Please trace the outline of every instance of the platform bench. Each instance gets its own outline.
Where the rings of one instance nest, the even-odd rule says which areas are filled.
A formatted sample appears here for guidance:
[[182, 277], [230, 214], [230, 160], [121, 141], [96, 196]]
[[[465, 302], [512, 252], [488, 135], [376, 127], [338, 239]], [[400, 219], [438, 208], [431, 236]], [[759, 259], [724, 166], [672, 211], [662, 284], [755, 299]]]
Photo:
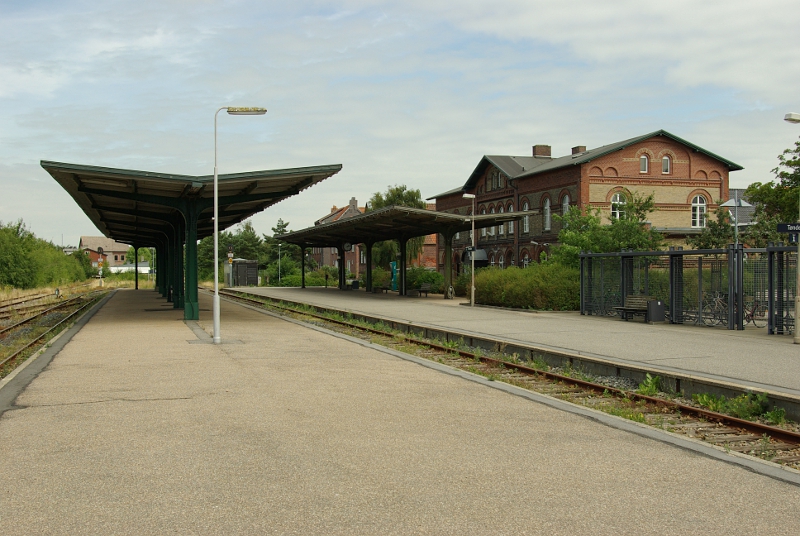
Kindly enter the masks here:
[[614, 310], [619, 312], [622, 319], [626, 321], [636, 315], [641, 315], [645, 316], [645, 321], [648, 321], [647, 316], [648, 302], [654, 300], [655, 298], [651, 296], [632, 295], [630, 296], [626, 296], [625, 301], [623, 306], [617, 306], [613, 307]]
[[390, 287], [386, 286], [373, 286], [372, 291], [374, 293], [378, 293], [382, 291], [387, 294], [390, 289], [391, 291]]
[[422, 283], [418, 289], [411, 289], [417, 292], [420, 297], [423, 293], [425, 293], [426, 298], [428, 296], [428, 292], [429, 292], [431, 288], [431, 284], [429, 283]]

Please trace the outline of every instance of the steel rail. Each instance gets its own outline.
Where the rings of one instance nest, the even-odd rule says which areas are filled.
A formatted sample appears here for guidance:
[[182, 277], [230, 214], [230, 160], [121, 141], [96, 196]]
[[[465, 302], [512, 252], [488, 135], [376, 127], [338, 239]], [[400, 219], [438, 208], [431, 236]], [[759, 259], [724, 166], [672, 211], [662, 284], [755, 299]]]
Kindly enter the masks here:
[[33, 340], [10, 356], [0, 362], [0, 367], [14, 360], [24, 351], [32, 346], [48, 334], [65, 322], [66, 322], [79, 313], [94, 303], [94, 297], [85, 304], [73, 312]]
[[[483, 363], [509, 368], [528, 375], [535, 375], [577, 386], [601, 393], [609, 393], [631, 399], [645, 401], [656, 405], [660, 405], [701, 418], [731, 425], [760, 435], [766, 434], [774, 438], [800, 445], [800, 433], [750, 421], [660, 398], [653, 397], [637, 393], [533, 368], [507, 361], [484, 356], [478, 356], [469, 351], [451, 348], [436, 343], [402, 334], [392, 333], [336, 319], [332, 319], [316, 313], [298, 310], [271, 302], [269, 306], [304, 315], [352, 328], [390, 337], [399, 337], [409, 342], [422, 345], [448, 353], [454, 353], [467, 358], [476, 359]], [[260, 305], [267, 305], [264, 302], [246, 297], [236, 291], [220, 291], [225, 295]]]
[[0, 329], [0, 336], [18, 327], [44, 315], [50, 312], [58, 309], [68, 305], [77, 300], [81, 299], [83, 296], [81, 295], [62, 302], [55, 306], [40, 312], [22, 320], [12, 325], [2, 329]]

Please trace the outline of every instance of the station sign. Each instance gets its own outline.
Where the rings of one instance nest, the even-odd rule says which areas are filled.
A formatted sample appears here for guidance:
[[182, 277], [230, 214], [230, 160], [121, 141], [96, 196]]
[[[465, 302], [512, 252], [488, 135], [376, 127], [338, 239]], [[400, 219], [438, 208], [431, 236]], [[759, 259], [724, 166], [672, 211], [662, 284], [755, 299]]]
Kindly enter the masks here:
[[777, 226], [777, 232], [782, 233], [796, 233], [800, 232], [800, 223], [779, 223]]

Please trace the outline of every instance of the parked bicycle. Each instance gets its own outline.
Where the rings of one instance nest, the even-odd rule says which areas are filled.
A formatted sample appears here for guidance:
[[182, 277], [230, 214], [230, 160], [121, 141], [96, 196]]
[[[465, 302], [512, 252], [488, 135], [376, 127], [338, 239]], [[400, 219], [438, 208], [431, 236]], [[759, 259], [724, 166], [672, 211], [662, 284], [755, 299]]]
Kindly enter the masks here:
[[727, 323], [728, 313], [728, 305], [726, 299], [726, 295], [720, 292], [715, 292], [711, 298], [704, 304], [702, 315], [702, 319], [704, 324], [711, 327], [719, 325], [724, 322]]
[[751, 323], [758, 328], [762, 328], [767, 325], [768, 315], [767, 307], [757, 301], [746, 303], [744, 309], [744, 319], [745, 323]]

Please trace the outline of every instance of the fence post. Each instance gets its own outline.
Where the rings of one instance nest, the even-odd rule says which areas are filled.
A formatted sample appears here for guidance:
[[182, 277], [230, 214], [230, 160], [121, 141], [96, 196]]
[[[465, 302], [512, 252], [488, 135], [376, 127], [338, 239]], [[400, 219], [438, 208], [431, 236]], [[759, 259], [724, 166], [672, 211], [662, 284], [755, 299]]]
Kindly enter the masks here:
[[736, 297], [737, 301], [736, 314], [736, 322], [738, 330], [744, 330], [744, 285], [743, 281], [744, 257], [743, 244], [739, 243], [736, 248], [736, 274], [737, 272], [736, 283], [737, 288]]
[[580, 279], [580, 315], [585, 315], [585, 269], [586, 259], [582, 250], [580, 253], [580, 269], [579, 273]]
[[773, 264], [774, 260], [774, 251], [772, 251], [773, 243], [769, 242], [767, 245], [767, 294], [767, 316], [768, 322], [767, 326], [769, 335], [773, 335], [775, 331], [775, 301], [774, 296], [775, 292], [774, 277], [774, 268]]

